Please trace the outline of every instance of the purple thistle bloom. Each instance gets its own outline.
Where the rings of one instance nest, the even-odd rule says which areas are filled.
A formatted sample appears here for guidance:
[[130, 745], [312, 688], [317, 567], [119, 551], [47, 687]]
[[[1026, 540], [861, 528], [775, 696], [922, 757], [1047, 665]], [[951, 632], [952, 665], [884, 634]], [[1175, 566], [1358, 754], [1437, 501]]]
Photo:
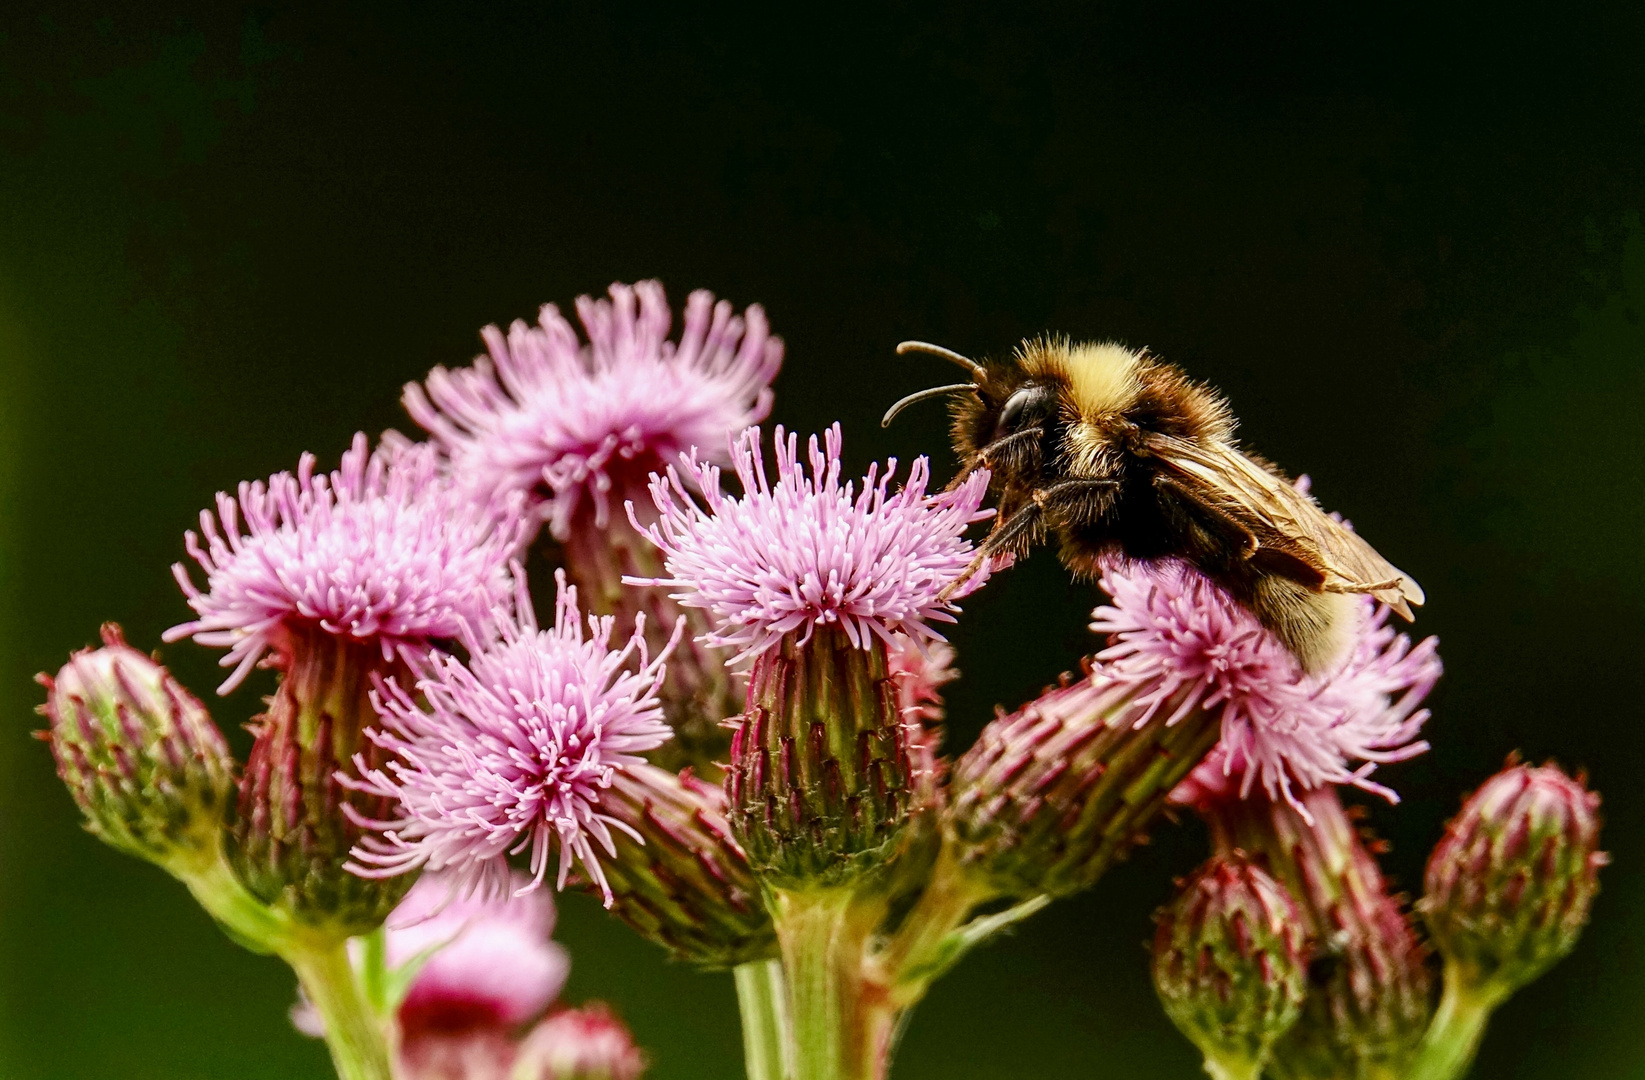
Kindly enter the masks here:
[[398, 818], [361, 824], [380, 832], [357, 845], [351, 870], [365, 877], [386, 877], [423, 867], [450, 870], [465, 889], [496, 893], [504, 888], [508, 872], [503, 856], [529, 848], [533, 888], [543, 880], [555, 840], [559, 847], [558, 886], [563, 887], [575, 860], [612, 903], [595, 847], [613, 853], [610, 825], [633, 833], [600, 805], [617, 772], [643, 763], [642, 755], [671, 737], [657, 696], [665, 661], [681, 631], [657, 657], [649, 657], [641, 625], [620, 651], [610, 649], [614, 619], [590, 617], [585, 638], [575, 591], [558, 572], [555, 624], [539, 630], [523, 577], [517, 570], [515, 617], [494, 616], [497, 639], [486, 645], [468, 635], [469, 663], [438, 652], [420, 666], [415, 695], [389, 681], [373, 699], [386, 724], [367, 736], [394, 757], [384, 769], [370, 769], [356, 757], [363, 780], [349, 784], [399, 800]]
[[1111, 636], [1111, 646], [1099, 654], [1098, 681], [1131, 687], [1143, 709], [1138, 727], [1173, 702], [1170, 725], [1196, 708], [1221, 711], [1220, 747], [1187, 783], [1228, 788], [1237, 776], [1242, 798], [1259, 779], [1270, 798], [1286, 800], [1307, 816], [1292, 789], [1346, 783], [1398, 801], [1394, 792], [1367, 779], [1376, 764], [1405, 760], [1428, 749], [1416, 736], [1430, 713], [1417, 708], [1442, 672], [1434, 637], [1415, 645], [1387, 625], [1387, 611], [1364, 597], [1351, 645], [1333, 669], [1305, 675], [1293, 655], [1248, 612], [1202, 576], [1178, 562], [1110, 564], [1100, 578], [1114, 605], [1097, 608], [1091, 629]]
[[507, 563], [525, 528], [518, 500], [481, 507], [443, 475], [436, 447], [388, 440], [371, 452], [364, 434], [357, 434], [336, 471], [315, 474], [316, 457], [304, 453], [296, 473], [278, 472], [266, 482], [241, 482], [236, 496], [219, 493], [215, 512], [201, 512], [201, 533], [186, 532], [186, 550], [206, 572], [206, 590], [197, 588], [182, 562], [173, 571], [198, 618], [165, 631], [166, 642], [191, 636], [202, 645], [229, 648], [221, 664], [235, 668], [218, 693], [232, 691], [267, 651], [286, 651], [288, 623], [313, 624], [333, 635], [380, 646], [385, 659], [425, 656], [431, 639], [457, 638], [466, 624], [478, 625], [511, 593]]
[[587, 346], [554, 304], [542, 308], [537, 328], [516, 320], [506, 336], [494, 325], [481, 332], [489, 353], [463, 369], [434, 368], [424, 384], [408, 383], [403, 397], [407, 410], [449, 454], [455, 473], [470, 479], [486, 497], [516, 491], [528, 492], [556, 537], [564, 539], [579, 508], [590, 503], [597, 526], [605, 526], [611, 492], [641, 485], [649, 473], [694, 446], [720, 446], [727, 434], [764, 419], [773, 400], [770, 384], [782, 362], [782, 340], [771, 336], [763, 310], [754, 304], [739, 318], [728, 301], [715, 302], [711, 292], [695, 291], [688, 298], [679, 343], [668, 341], [671, 313], [661, 284], [646, 280], [633, 286], [613, 284], [607, 301], [580, 296], [575, 308], [589, 340]]
[[[512, 1029], [541, 1015], [558, 996], [569, 974], [570, 959], [564, 947], [549, 939], [557, 917], [553, 901], [547, 893], [480, 897], [455, 895], [453, 883], [437, 873], [421, 876], [390, 916], [385, 926], [385, 960], [390, 969], [420, 962], [397, 1012], [404, 1052], [417, 1050], [405, 1044], [476, 1029]], [[305, 997], [292, 1010], [293, 1024], [306, 1035], [323, 1037], [323, 1021]], [[354, 938], [349, 949], [356, 965], [360, 963], [362, 941]], [[530, 882], [517, 872], [510, 879], [517, 888]]]
[[[925, 457], [916, 458], [901, 489], [890, 492], [896, 461], [872, 465], [860, 485], [840, 482], [841, 429], [837, 423], [827, 431], [821, 448], [815, 435], [808, 441], [809, 476], [798, 454], [798, 435], [775, 429], [777, 482], [769, 482], [761, 455], [761, 432], [753, 426], [731, 441], [731, 457], [744, 494], [736, 499], [721, 492], [719, 467], [688, 456], [680, 457], [685, 474], [707, 507], [698, 506], [674, 465], [651, 481], [651, 494], [661, 516], [657, 524], [642, 528], [630, 505], [630, 519], [666, 554], [667, 579], [624, 579], [631, 584], [676, 587], [672, 597], [685, 606], [705, 609], [718, 626], [705, 643], [740, 650], [734, 662], [743, 662], [776, 645], [785, 635], [798, 634], [803, 643], [817, 627], [838, 626], [855, 647], [866, 648], [875, 637], [894, 647], [893, 633], [899, 630], [920, 642], [942, 640], [929, 623], [952, 620], [953, 605], [941, 594], [963, 577], [974, 551], [963, 535], [968, 525], [993, 515], [979, 508], [990, 478], [985, 470], [978, 470], [953, 491], [928, 496], [929, 464]], [[984, 566], [953, 595], [967, 595], [986, 581], [989, 568]]]
[[[437, 948], [416, 974], [398, 1011], [403, 1035], [489, 1024], [509, 1028], [538, 1017], [558, 996], [569, 973], [570, 961], [565, 949], [550, 939], [556, 912], [548, 893], [482, 897], [455, 897], [452, 884], [436, 873], [421, 877], [387, 921], [386, 962], [394, 968]], [[509, 878], [516, 890], [530, 885], [523, 875], [516, 873]]]

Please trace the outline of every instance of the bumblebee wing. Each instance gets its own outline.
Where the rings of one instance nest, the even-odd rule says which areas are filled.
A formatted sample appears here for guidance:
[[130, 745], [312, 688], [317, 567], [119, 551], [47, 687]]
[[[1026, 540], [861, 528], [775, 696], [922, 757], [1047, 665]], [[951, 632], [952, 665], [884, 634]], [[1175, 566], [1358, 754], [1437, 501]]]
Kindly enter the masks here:
[[1247, 545], [1246, 557], [1318, 591], [1368, 593], [1410, 620], [1410, 605], [1422, 605], [1425, 595], [1414, 580], [1389, 562], [1356, 533], [1324, 512], [1314, 499], [1242, 452], [1220, 441], [1198, 442], [1151, 434], [1147, 446], [1162, 467], [1162, 476], [1178, 494], [1208, 513], [1236, 523], [1253, 537], [1254, 546]]

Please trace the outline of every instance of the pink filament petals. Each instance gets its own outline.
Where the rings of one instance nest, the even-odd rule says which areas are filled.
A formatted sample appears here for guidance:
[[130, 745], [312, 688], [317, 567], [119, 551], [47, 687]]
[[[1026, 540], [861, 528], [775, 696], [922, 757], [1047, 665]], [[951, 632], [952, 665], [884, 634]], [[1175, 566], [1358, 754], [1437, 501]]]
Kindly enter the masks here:
[[1091, 629], [1110, 635], [1111, 645], [1098, 655], [1097, 681], [1129, 687], [1144, 710], [1139, 725], [1153, 718], [1168, 702], [1175, 705], [1165, 722], [1174, 723], [1195, 707], [1221, 711], [1221, 743], [1188, 782], [1207, 792], [1227, 788], [1236, 776], [1241, 797], [1259, 780], [1270, 798], [1284, 799], [1307, 816], [1293, 789], [1349, 784], [1397, 801], [1396, 793], [1367, 778], [1376, 765], [1410, 758], [1428, 749], [1417, 736], [1430, 713], [1417, 707], [1442, 673], [1434, 637], [1415, 645], [1387, 625], [1387, 610], [1363, 597], [1352, 647], [1334, 670], [1305, 676], [1293, 656], [1242, 607], [1197, 572], [1177, 562], [1113, 564], [1106, 567], [1100, 582], [1114, 604], [1096, 609]]
[[218, 693], [230, 693], [269, 649], [280, 649], [283, 626], [291, 619], [315, 624], [332, 634], [381, 645], [384, 656], [425, 654], [430, 640], [457, 637], [465, 623], [479, 624], [510, 595], [508, 559], [525, 529], [518, 499], [481, 506], [443, 475], [436, 447], [399, 440], [386, 441], [372, 453], [363, 434], [357, 434], [336, 471], [316, 474], [313, 454], [302, 455], [296, 474], [279, 472], [266, 481], [242, 482], [235, 496], [219, 492], [215, 512], [201, 511], [201, 533], [186, 533], [186, 551], [206, 572], [206, 589], [196, 587], [182, 562], [173, 571], [198, 618], [165, 631], [166, 642], [191, 636], [200, 644], [229, 649], [221, 665], [235, 668]]
[[377, 831], [357, 845], [351, 870], [364, 876], [389, 876], [424, 866], [433, 871], [448, 870], [464, 890], [494, 893], [507, 887], [506, 854], [529, 849], [533, 889], [544, 879], [553, 847], [559, 847], [557, 885], [562, 888], [576, 862], [613, 902], [599, 862], [599, 850], [613, 854], [612, 826], [632, 832], [601, 809], [603, 795], [617, 773], [644, 762], [642, 755], [671, 737], [657, 694], [664, 676], [664, 660], [678, 642], [683, 622], [661, 654], [649, 658], [641, 625], [620, 651], [610, 647], [614, 619], [589, 616], [585, 638], [574, 590], [559, 572], [555, 626], [539, 630], [520, 574], [513, 618], [496, 617], [497, 639], [485, 645], [471, 639], [469, 663], [438, 653], [422, 664], [415, 694], [391, 682], [373, 697], [386, 726], [366, 734], [394, 757], [384, 769], [366, 771], [362, 758], [360, 788], [398, 799], [399, 815], [391, 821], [362, 823]]
[[[968, 525], [993, 515], [980, 507], [990, 477], [980, 469], [953, 491], [928, 496], [929, 464], [925, 457], [916, 458], [901, 489], [890, 491], [896, 460], [871, 466], [860, 485], [840, 482], [841, 431], [837, 423], [826, 432], [821, 448], [815, 435], [808, 442], [809, 476], [798, 453], [798, 436], [776, 428], [776, 482], [769, 481], [761, 455], [761, 432], [753, 426], [731, 441], [731, 458], [744, 495], [732, 498], [721, 491], [719, 467], [682, 454], [683, 479], [674, 465], [651, 481], [651, 494], [661, 516], [657, 524], [644, 528], [630, 506], [630, 520], [666, 554], [667, 579], [625, 579], [629, 583], [677, 588], [671, 596], [683, 605], [708, 610], [717, 627], [704, 643], [739, 650], [734, 662], [743, 663], [794, 633], [805, 639], [819, 626], [838, 626], [860, 648], [877, 638], [890, 644], [896, 630], [922, 642], [941, 639], [930, 622], [952, 622], [954, 606], [940, 594], [962, 578], [974, 551], [963, 535]], [[970, 594], [987, 579], [985, 565], [955, 595]], [[701, 494], [702, 505], [693, 499], [685, 480]]]
[[481, 331], [489, 353], [463, 369], [434, 368], [424, 383], [407, 385], [403, 401], [414, 420], [428, 431], [450, 457], [456, 474], [469, 478], [486, 498], [511, 491], [527, 491], [560, 539], [585, 500], [592, 505], [596, 526], [604, 526], [618, 470], [631, 471], [637, 481], [693, 446], [721, 446], [728, 434], [763, 419], [772, 404], [771, 382], [782, 362], [782, 340], [771, 336], [763, 310], [754, 304], [739, 318], [730, 303], [698, 290], [688, 297], [679, 343], [668, 341], [671, 315], [661, 284], [647, 280], [632, 286], [612, 284], [609, 301], [580, 297], [575, 308], [589, 340], [585, 346], [554, 304], [543, 307], [536, 328], [517, 320], [505, 335], [494, 326]]

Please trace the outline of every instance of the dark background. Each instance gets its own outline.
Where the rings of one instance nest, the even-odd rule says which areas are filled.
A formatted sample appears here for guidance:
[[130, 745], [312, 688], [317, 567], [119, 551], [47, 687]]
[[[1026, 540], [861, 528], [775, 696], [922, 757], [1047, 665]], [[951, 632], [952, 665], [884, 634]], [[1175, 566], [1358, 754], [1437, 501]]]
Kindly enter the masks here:
[[[289, 7], [9, 6], [0, 18], [0, 605], [0, 631], [0, 1076], [23, 1078], [323, 1078], [324, 1050], [289, 1029], [290, 974], [229, 944], [169, 878], [86, 837], [32, 730], [39, 691], [27, 681], [116, 618], [144, 648], [187, 612], [167, 569], [214, 490], [291, 465], [305, 448], [333, 461], [354, 430], [403, 425], [398, 386], [477, 352], [477, 328], [639, 276], [764, 304], [789, 347], [774, 417], [806, 432], [842, 419], [851, 464], [927, 450], [950, 469], [939, 408], [923, 406], [883, 433], [875, 420], [893, 398], [953, 374], [937, 361], [892, 357], [895, 341], [920, 336], [979, 354], [1045, 329], [1149, 345], [1230, 395], [1251, 446], [1298, 472], [1428, 589], [1417, 629], [1445, 642], [1430, 756], [1380, 773], [1407, 801], [1373, 811], [1406, 888], [1457, 800], [1514, 749], [1587, 768], [1605, 796], [1613, 867], [1578, 952], [1499, 1013], [1474, 1076], [1605, 1080], [1645, 1075], [1645, 848], [1641, 409], [1645, 404], [1645, 102], [1639, 6], [1392, 6], [1167, 3], [831, 8], [813, 21], [571, 5], [356, 7], [320, 15]], [[1178, 824], [1082, 899], [1062, 904], [958, 968], [919, 1009], [898, 1064], [903, 1078], [1194, 1077], [1198, 1058], [1159, 1013], [1145, 974], [1149, 914], [1205, 850], [1198, 828]], [[570, 995], [613, 1000], [654, 1055], [656, 1080], [739, 1075], [731, 981], [670, 965], [591, 904], [569, 899], [561, 926], [576, 963]], [[1041, 554], [971, 603], [956, 637], [966, 677], [951, 696], [954, 741], [968, 743], [996, 702], [1017, 703], [1090, 648], [1083, 619], [1094, 598]], [[164, 656], [199, 691], [216, 685], [215, 655], [185, 643]], [[226, 728], [252, 714], [267, 677], [213, 707]]]

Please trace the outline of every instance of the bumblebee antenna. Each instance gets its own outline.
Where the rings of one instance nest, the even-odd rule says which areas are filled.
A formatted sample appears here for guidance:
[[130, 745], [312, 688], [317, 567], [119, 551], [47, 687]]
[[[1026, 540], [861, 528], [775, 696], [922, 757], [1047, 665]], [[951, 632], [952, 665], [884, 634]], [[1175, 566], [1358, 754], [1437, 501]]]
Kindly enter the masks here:
[[920, 401], [956, 392], [975, 391], [975, 385], [971, 383], [963, 383], [935, 387], [909, 394], [892, 405], [887, 411], [882, 419], [882, 428], [888, 427], [894, 418], [905, 408]]
[[944, 358], [967, 370], [974, 380], [981, 380], [985, 375], [985, 369], [975, 361], [947, 348], [922, 341], [903, 341], [896, 348], [897, 355], [904, 355], [911, 352], [923, 352]]

